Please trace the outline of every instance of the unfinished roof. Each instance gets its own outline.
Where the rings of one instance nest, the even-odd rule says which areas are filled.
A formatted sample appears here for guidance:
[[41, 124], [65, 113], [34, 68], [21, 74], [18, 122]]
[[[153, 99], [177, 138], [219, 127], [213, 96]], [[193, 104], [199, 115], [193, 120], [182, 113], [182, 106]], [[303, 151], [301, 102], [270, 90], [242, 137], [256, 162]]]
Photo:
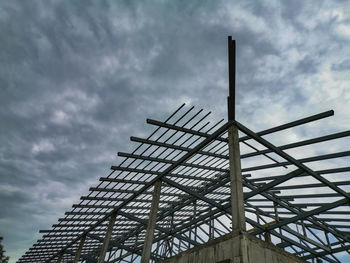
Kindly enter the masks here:
[[[96, 261], [108, 226], [108, 219], [113, 212], [117, 214], [109, 250], [108, 262], [136, 262], [141, 254], [152, 197], [153, 185], [160, 178], [162, 182], [161, 195], [152, 255], [153, 260], [159, 260], [231, 231], [230, 190], [227, 137], [227, 132], [230, 122], [223, 123], [223, 120], [213, 123], [206, 122], [209, 114], [182, 106], [164, 121], [147, 119], [148, 124], [155, 126], [154, 131], [146, 138], [131, 137], [130, 139], [138, 145], [132, 153], [118, 153], [124, 160], [118, 165], [111, 167], [112, 171], [108, 176], [100, 178], [100, 182], [69, 211], [53, 225], [51, 230], [42, 230], [43, 236], [18, 262], [56, 262], [60, 252], [64, 251], [63, 262], [72, 262], [82, 236], [87, 235], [82, 251], [81, 259]], [[334, 253], [350, 250], [349, 222], [350, 218], [349, 203], [349, 193], [350, 181], [331, 180], [331, 175], [349, 172], [350, 167], [340, 167], [315, 171], [306, 166], [311, 162], [323, 162], [335, 158], [343, 158], [350, 155], [350, 151], [325, 154], [297, 159], [286, 153], [286, 149], [294, 149], [308, 145], [316, 147], [319, 143], [350, 136], [350, 131], [342, 132], [282, 145], [276, 146], [263, 139], [263, 135], [278, 136], [279, 132], [333, 115], [333, 111], [326, 112], [258, 132], [254, 132], [239, 123], [241, 151], [250, 147], [252, 151], [241, 154], [247, 228], [251, 234], [260, 237], [267, 231], [272, 235], [272, 241], [278, 246], [306, 259], [320, 257], [329, 262], [338, 262]], [[244, 166], [244, 159], [254, 164], [253, 158], [257, 158], [258, 165]], [[287, 167], [282, 174], [274, 168]]]
[[[332, 147], [334, 140], [344, 140], [350, 135], [350, 131], [343, 131], [311, 138], [305, 135], [305, 139], [293, 142], [285, 141], [291, 131], [303, 127], [306, 134], [316, 134], [311, 124], [333, 115], [331, 110], [261, 131], [253, 131], [234, 119], [234, 90], [230, 89], [229, 106], [229, 121], [208, 121], [210, 113], [182, 105], [164, 121], [147, 119], [148, 124], [154, 126], [154, 130], [147, 138], [129, 137], [137, 145], [131, 153], [117, 153], [125, 159], [119, 164], [111, 167], [111, 172], [105, 177], [101, 177], [98, 184], [76, 204], [49, 230], [40, 230], [44, 235], [17, 262], [77, 262], [81, 260], [88, 262], [140, 262], [146, 237], [147, 229], [151, 220], [156, 220], [154, 238], [150, 241], [151, 261], [155, 262], [174, 255], [232, 231], [232, 216], [236, 213], [231, 208], [230, 163], [228, 129], [234, 126], [240, 131], [239, 142], [246, 229], [250, 234], [267, 241], [305, 260], [321, 258], [327, 262], [340, 262], [337, 258], [337, 253], [350, 251], [349, 220], [350, 181], [344, 180], [350, 171], [349, 165], [339, 166], [340, 163], [348, 164], [350, 151], [334, 152]], [[159, 211], [152, 217], [150, 211], [153, 205], [160, 190]], [[234, 85], [234, 81], [230, 79], [230, 88]], [[230, 67], [230, 75], [235, 74]]]

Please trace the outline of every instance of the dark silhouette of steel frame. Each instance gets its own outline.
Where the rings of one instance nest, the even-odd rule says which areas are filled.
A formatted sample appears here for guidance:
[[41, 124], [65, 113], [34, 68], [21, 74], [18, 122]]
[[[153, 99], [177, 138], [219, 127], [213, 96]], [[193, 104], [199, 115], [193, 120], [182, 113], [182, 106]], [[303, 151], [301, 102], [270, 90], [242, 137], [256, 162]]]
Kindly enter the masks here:
[[[348, 137], [350, 131], [336, 133], [287, 144], [276, 146], [262, 136], [273, 135], [279, 132], [332, 116], [334, 112], [328, 111], [258, 132], [252, 131], [235, 119], [235, 42], [229, 37], [229, 58], [230, 94], [228, 98], [228, 121], [221, 120], [213, 124], [207, 121], [210, 114], [200, 110], [195, 112], [194, 107], [187, 108], [184, 103], [164, 121], [147, 119], [147, 123], [156, 128], [147, 138], [130, 137], [138, 145], [132, 153], [117, 153], [125, 159], [118, 165], [111, 167], [111, 172], [105, 177], [101, 177], [98, 186], [90, 188], [90, 194], [81, 197], [81, 201], [54, 224], [50, 230], [40, 230], [44, 235], [17, 262], [140, 262], [144, 246], [152, 202], [156, 187], [160, 190], [159, 209], [154, 215], [156, 220], [150, 258], [153, 263], [170, 257], [197, 245], [231, 232], [231, 222], [232, 218], [229, 169], [228, 130], [234, 124], [242, 134], [239, 138], [239, 143], [254, 150], [240, 155], [241, 160], [257, 157], [265, 158], [269, 162], [242, 168], [245, 220], [249, 233], [275, 245], [306, 260], [322, 259], [327, 262], [340, 262], [336, 254], [345, 251], [350, 253], [350, 212], [349, 208], [350, 198], [350, 181], [331, 181], [330, 175], [350, 172], [350, 167], [340, 167], [315, 171], [308, 166], [309, 162], [317, 162], [350, 156], [350, 151], [332, 153], [297, 159], [286, 153], [287, 150]], [[288, 168], [286, 173], [276, 175], [273, 168]], [[270, 171], [268, 176], [255, 176], [260, 171]], [[299, 194], [295, 192], [302, 189], [314, 190]], [[308, 183], [306, 179], [312, 178], [316, 182]]]

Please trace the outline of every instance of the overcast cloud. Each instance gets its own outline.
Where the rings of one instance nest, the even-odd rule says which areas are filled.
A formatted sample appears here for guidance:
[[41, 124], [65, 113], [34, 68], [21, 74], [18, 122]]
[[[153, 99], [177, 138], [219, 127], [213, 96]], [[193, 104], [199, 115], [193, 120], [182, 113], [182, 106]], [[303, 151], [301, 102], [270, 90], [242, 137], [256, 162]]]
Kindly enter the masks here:
[[[158, 1], [15, 1], [0, 0], [0, 203], [0, 235], [4, 236], [4, 245], [13, 263], [39, 238], [38, 229], [47, 229], [86, 192], [90, 186], [96, 185], [99, 177], [108, 174], [110, 165], [119, 163], [116, 153], [134, 148], [128, 136], [143, 136], [150, 130], [144, 122], [147, 117], [162, 120], [184, 102], [213, 111], [217, 118], [226, 117], [226, 97], [228, 93], [227, 68], [227, 36], [232, 35], [237, 41], [237, 118], [251, 128], [258, 130], [331, 109], [335, 110], [336, 116], [316, 128], [324, 132], [342, 131], [350, 128], [349, 108], [350, 104], [350, 2], [346, 1], [207, 1], [200, 0]], [[302, 132], [294, 137], [303, 137]]]

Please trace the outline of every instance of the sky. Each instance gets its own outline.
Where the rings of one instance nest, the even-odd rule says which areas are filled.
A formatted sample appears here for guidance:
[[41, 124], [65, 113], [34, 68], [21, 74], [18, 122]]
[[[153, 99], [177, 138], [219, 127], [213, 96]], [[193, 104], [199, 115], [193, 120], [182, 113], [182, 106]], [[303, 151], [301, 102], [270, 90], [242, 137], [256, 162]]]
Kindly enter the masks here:
[[[350, 1], [219, 1], [196, 0], [102, 1], [82, 0], [70, 1], [34, 0], [30, 1], [0, 0], [0, 208], [0, 235], [4, 237], [3, 244], [13, 263], [41, 236], [38, 229], [49, 229], [80, 196], [88, 193], [88, 188], [97, 184], [98, 178], [108, 174], [110, 166], [120, 163], [116, 152], [132, 150], [136, 145], [129, 141], [130, 136], [144, 136], [150, 131], [145, 122], [146, 118], [162, 120], [183, 103], [212, 111], [215, 119], [226, 118], [226, 98], [228, 94], [227, 59], [227, 36], [231, 35], [237, 42], [237, 119], [252, 129], [257, 131], [331, 109], [335, 110], [335, 116], [315, 127], [309, 136], [318, 135], [350, 129]], [[296, 131], [290, 140], [303, 138], [302, 131]]]

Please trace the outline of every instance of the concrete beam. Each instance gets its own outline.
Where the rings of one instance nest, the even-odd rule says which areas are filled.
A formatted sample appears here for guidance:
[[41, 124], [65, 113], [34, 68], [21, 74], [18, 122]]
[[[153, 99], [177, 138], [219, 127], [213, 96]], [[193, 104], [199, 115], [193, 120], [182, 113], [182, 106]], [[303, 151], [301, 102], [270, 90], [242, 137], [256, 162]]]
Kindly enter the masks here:
[[159, 180], [155, 182], [154, 186], [152, 202], [150, 211], [149, 218], [147, 225], [146, 236], [144, 243], [142, 252], [141, 263], [149, 263], [150, 259], [153, 240], [154, 236], [154, 232], [156, 223], [157, 216], [159, 204], [161, 189], [161, 183], [163, 183]]
[[112, 234], [113, 229], [116, 219], [116, 213], [112, 213], [110, 218], [109, 223], [107, 228], [105, 237], [103, 243], [100, 253], [98, 261], [98, 263], [104, 263], [105, 256], [109, 246], [109, 242]]

